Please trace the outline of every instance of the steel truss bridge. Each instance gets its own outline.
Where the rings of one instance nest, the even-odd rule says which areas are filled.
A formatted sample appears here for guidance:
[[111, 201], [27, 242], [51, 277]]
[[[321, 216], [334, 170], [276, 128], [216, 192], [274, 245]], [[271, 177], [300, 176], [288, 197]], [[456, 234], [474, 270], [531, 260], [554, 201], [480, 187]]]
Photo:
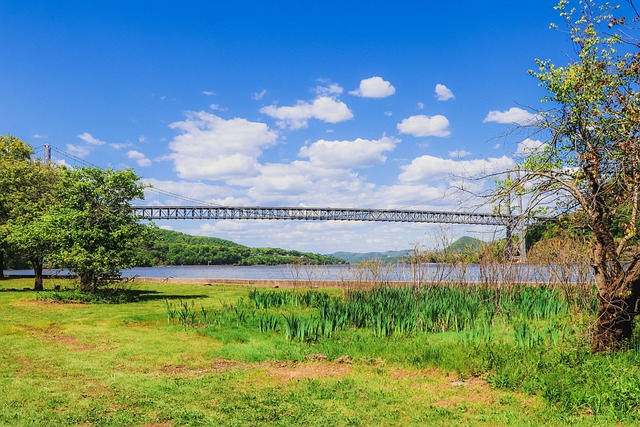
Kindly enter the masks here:
[[[154, 220], [280, 220], [329, 221], [364, 221], [460, 224], [514, 227], [520, 221], [518, 216], [478, 213], [429, 211], [392, 209], [317, 208], [289, 207], [232, 207], [210, 206], [133, 206], [136, 216], [141, 219]], [[528, 223], [538, 222], [529, 218]]]

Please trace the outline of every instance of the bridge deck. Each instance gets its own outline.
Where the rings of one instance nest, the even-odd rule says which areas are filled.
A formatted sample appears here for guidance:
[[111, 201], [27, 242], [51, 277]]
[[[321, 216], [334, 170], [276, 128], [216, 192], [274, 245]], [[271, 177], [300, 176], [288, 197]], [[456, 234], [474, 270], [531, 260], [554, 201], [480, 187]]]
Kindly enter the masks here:
[[135, 213], [140, 219], [157, 220], [193, 219], [198, 220], [249, 219], [273, 220], [362, 221], [397, 222], [432, 223], [467, 224], [505, 226], [513, 224], [517, 221], [517, 217], [482, 213], [448, 212], [390, 209], [316, 208], [284, 207], [217, 207], [195, 206], [134, 206]]

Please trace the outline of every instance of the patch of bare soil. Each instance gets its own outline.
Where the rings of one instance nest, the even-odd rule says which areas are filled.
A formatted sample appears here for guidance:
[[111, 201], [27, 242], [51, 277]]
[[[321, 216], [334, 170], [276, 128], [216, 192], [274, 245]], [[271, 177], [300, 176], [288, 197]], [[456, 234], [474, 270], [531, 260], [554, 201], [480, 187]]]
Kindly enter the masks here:
[[476, 377], [471, 377], [461, 380], [451, 375], [446, 378], [446, 385], [440, 389], [440, 394], [441, 398], [431, 403], [433, 406], [446, 408], [451, 407], [456, 407], [462, 405], [480, 405], [484, 406], [497, 404], [498, 396], [486, 381]]
[[167, 365], [160, 370], [165, 374], [174, 375], [191, 375], [195, 376], [213, 372], [213, 373], [224, 372], [233, 368], [245, 366], [244, 363], [229, 360], [221, 358], [215, 358], [212, 362], [210, 366], [201, 368], [190, 368], [187, 364], [175, 365]]
[[18, 371], [15, 376], [17, 378], [30, 377], [32, 373], [39, 373], [43, 374], [47, 372], [43, 367], [38, 365], [31, 360], [23, 356], [20, 356], [15, 359], [17, 363], [18, 363], [20, 367]]
[[324, 378], [343, 378], [351, 373], [352, 369], [350, 364], [334, 362], [319, 361], [317, 362], [306, 362], [302, 363], [294, 362], [290, 362], [268, 363], [264, 365], [266, 369], [266, 375], [277, 380], [278, 382], [285, 383], [296, 380]]
[[52, 324], [45, 328], [39, 328], [24, 324], [15, 326], [18, 328], [31, 333], [32, 335], [49, 342], [57, 343], [67, 347], [69, 351], [76, 351], [95, 350], [97, 347], [93, 344], [82, 342], [72, 335], [66, 334], [60, 330], [59, 326], [55, 324]]

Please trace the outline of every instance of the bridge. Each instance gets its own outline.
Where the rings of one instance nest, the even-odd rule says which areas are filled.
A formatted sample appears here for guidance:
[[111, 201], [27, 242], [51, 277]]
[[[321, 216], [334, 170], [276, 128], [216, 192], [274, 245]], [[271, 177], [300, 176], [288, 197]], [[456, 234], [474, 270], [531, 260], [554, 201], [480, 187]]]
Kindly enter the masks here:
[[[221, 206], [132, 206], [136, 216], [141, 219], [148, 220], [290, 220], [317, 221], [364, 221], [387, 222], [422, 223], [459, 224], [506, 227], [507, 242], [507, 251], [521, 260], [526, 259], [526, 250], [524, 246], [524, 228], [532, 224], [549, 221], [549, 218], [468, 212], [457, 212], [392, 209], [325, 208], [283, 207], [243, 207]], [[57, 149], [45, 143], [42, 147], [45, 161], [50, 162], [52, 149], [89, 166], [97, 167], [65, 152]], [[519, 248], [512, 249], [513, 232], [515, 228], [519, 230]], [[167, 195], [183, 197], [163, 191], [157, 191]]]
[[514, 227], [518, 223], [519, 217], [515, 216], [481, 213], [455, 212], [392, 209], [323, 208], [287, 207], [234, 207], [212, 206], [133, 206], [136, 216], [141, 219], [154, 220], [276, 220], [333, 221], [363, 221], [460, 224]]

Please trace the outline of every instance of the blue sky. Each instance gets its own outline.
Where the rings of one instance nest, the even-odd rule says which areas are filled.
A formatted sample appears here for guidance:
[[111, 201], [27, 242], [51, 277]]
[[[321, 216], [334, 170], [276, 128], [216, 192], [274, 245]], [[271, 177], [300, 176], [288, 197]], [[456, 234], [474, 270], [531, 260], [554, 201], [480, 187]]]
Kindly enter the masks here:
[[[453, 188], [460, 175], [505, 169], [512, 165], [519, 146], [537, 143], [526, 133], [509, 131], [531, 119], [544, 94], [527, 70], [535, 67], [535, 58], [550, 58], [561, 63], [572, 51], [565, 34], [549, 29], [549, 23], [559, 21], [552, 1], [523, 2], [331, 1], [65, 1], [0, 0], [0, 134], [14, 134], [38, 148], [45, 143], [99, 167], [131, 168], [159, 190], [218, 205], [401, 208], [443, 210], [488, 210], [474, 198]], [[394, 250], [417, 245], [434, 247], [434, 241], [466, 234], [489, 240], [498, 230], [477, 227], [412, 224], [324, 223], [250, 221], [174, 222], [157, 224], [193, 234], [216, 236], [252, 246], [275, 246], [316, 252]], [[146, 204], [186, 204], [182, 201], [148, 190]], [[54, 151], [55, 160], [74, 166], [80, 162]], [[486, 189], [486, 183], [468, 182], [466, 187], [477, 192]]]

